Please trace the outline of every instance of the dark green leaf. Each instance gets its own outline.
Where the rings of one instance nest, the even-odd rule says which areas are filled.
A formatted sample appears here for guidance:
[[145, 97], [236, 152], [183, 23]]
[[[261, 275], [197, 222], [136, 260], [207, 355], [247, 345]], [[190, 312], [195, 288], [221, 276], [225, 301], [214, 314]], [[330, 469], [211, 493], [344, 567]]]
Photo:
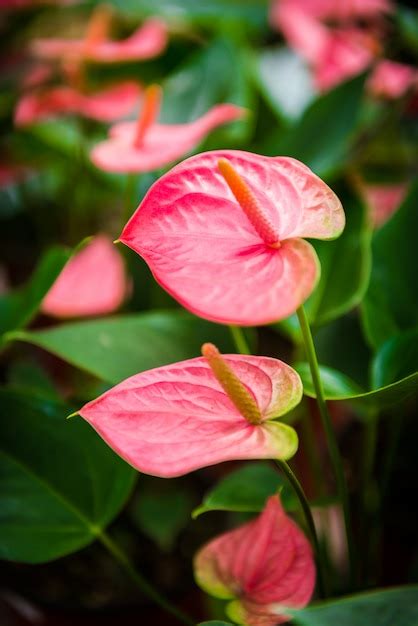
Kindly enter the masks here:
[[[354, 382], [340, 372], [324, 366], [320, 366], [320, 372], [324, 387], [325, 396], [327, 400], [340, 401], [349, 401], [360, 406], [381, 408], [402, 402], [418, 395], [418, 373], [406, 377], [391, 384], [369, 391], [364, 391]], [[304, 393], [310, 397], [315, 398], [316, 396], [308, 363], [296, 363], [294, 366], [301, 377], [304, 388]]]
[[231, 624], [232, 623], [216, 620], [212, 621], [202, 622], [197, 625], [198, 626], [234, 626]]
[[[217, 39], [206, 48], [194, 54], [180, 69], [175, 71], [164, 83], [164, 91], [166, 95], [163, 102], [161, 118], [165, 123], [175, 123], [192, 121], [207, 112], [210, 107], [221, 102], [229, 102], [248, 108], [250, 104], [250, 94], [244, 69], [245, 65], [242, 51], [230, 41], [226, 39]], [[238, 138], [246, 134], [249, 121], [249, 117], [225, 126], [224, 134], [231, 138]]]
[[185, 528], [190, 521], [190, 514], [192, 507], [192, 500], [188, 490], [170, 481], [170, 485], [160, 488], [154, 484], [141, 488], [140, 492], [132, 506], [131, 513], [134, 521], [141, 531], [156, 542], [162, 550], [171, 550], [180, 531]]
[[[346, 226], [341, 236], [333, 241], [314, 241], [313, 244], [318, 254], [321, 266], [321, 275], [320, 280], [313, 293], [304, 305], [311, 325], [316, 326], [321, 326], [343, 315], [359, 304], [363, 297], [368, 285], [371, 266], [371, 237], [372, 231], [367, 212], [360, 200], [344, 189], [336, 190], [343, 204], [346, 214]], [[301, 335], [297, 316], [294, 315], [278, 325], [296, 341], [301, 341]]]
[[282, 499], [287, 510], [297, 508], [297, 501], [286, 481], [273, 467], [263, 462], [253, 462], [231, 473], [222, 480], [204, 497], [202, 504], [191, 513], [194, 518], [205, 512], [216, 510], [223, 510], [241, 512], [258, 512], [263, 509], [267, 498], [281, 489]]
[[215, 343], [222, 352], [235, 351], [227, 328], [201, 320], [182, 311], [167, 311], [127, 315], [65, 324], [44, 330], [34, 331], [22, 331], [10, 334], [9, 338], [29, 342], [39, 346], [68, 362], [110, 383], [117, 383], [132, 375], [145, 370], [182, 360], [199, 356], [202, 343], [209, 341]]
[[394, 382], [411, 374], [418, 372], [418, 328], [414, 330], [401, 334], [385, 342], [375, 356], [372, 366], [372, 384], [375, 389]]
[[373, 263], [370, 283], [362, 307], [364, 328], [371, 345], [376, 349], [395, 334], [414, 328], [418, 325], [418, 294], [416, 240], [418, 229], [418, 184], [414, 184], [407, 198], [396, 214], [374, 235], [372, 247]]
[[370, 592], [327, 602], [298, 611], [293, 611], [295, 625], [302, 626], [364, 626], [412, 626], [418, 623], [418, 586], [410, 586]]
[[338, 86], [333, 90], [321, 96], [312, 103], [297, 124], [291, 126], [283, 136], [282, 131], [272, 132], [260, 149], [263, 153], [273, 155], [286, 155], [294, 157], [304, 162], [318, 174], [322, 176], [334, 173], [343, 167], [348, 155], [352, 140], [352, 136], [358, 121], [363, 97], [364, 76], [360, 76]]
[[1, 467], [0, 500], [0, 558], [33, 563], [45, 562], [77, 550], [95, 540], [122, 508], [131, 490], [136, 474], [127, 464], [120, 460], [83, 420], [77, 419], [67, 421], [68, 407], [51, 401], [2, 389], [0, 393], [1, 416], [0, 427], [0, 463]]
[[61, 247], [54, 247], [47, 251], [40, 261], [33, 274], [27, 284], [23, 287], [0, 297], [0, 335], [14, 329], [22, 328], [29, 323], [36, 313], [44, 297], [47, 293], [69, 258], [71, 252]]
[[197, 22], [214, 27], [218, 25], [219, 21], [224, 22], [228, 20], [244, 22], [253, 27], [263, 25], [267, 22], [268, 0], [246, 0], [244, 4], [241, 0], [212, 0], [208, 2], [201, 2], [194, 0], [152, 0], [112, 0], [112, 4], [116, 6], [117, 10], [135, 19], [159, 15], [169, 20], [174, 18]]

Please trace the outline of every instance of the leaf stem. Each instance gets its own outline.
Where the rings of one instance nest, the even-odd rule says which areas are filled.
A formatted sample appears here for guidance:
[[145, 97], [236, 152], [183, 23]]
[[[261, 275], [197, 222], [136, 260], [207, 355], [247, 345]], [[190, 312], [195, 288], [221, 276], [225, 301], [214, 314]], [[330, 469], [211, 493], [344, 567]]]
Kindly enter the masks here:
[[304, 342], [306, 354], [309, 364], [317, 402], [326, 438], [331, 461], [336, 479], [339, 500], [342, 506], [344, 518], [350, 569], [350, 578], [352, 585], [354, 581], [355, 564], [356, 560], [352, 529], [348, 491], [342, 461], [325, 398], [322, 382], [320, 375], [318, 361], [310, 327], [306, 313], [302, 305], [297, 311], [300, 326]]
[[319, 593], [322, 598], [325, 598], [329, 595], [326, 586], [323, 568], [322, 553], [309, 503], [302, 486], [290, 467], [285, 461], [279, 460], [274, 461], [286, 477], [296, 494], [298, 498], [305, 517], [306, 522], [316, 555], [318, 579], [318, 587]]
[[163, 597], [135, 568], [128, 557], [106, 532], [102, 531], [96, 536], [122, 567], [141, 592], [153, 601], [163, 609], [175, 617], [180, 622], [189, 626], [194, 626], [195, 622]]
[[232, 325], [229, 325], [229, 329], [231, 333], [234, 342], [237, 349], [240, 354], [248, 355], [252, 353], [250, 349], [244, 333], [241, 327], [236, 326]]

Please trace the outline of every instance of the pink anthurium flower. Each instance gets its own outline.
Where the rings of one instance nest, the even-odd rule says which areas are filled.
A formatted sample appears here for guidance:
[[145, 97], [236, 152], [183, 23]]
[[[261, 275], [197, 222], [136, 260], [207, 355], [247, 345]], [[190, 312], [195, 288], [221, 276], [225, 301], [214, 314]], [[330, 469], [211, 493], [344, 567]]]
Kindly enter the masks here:
[[143, 473], [166, 478], [183, 475], [199, 468], [230, 460], [273, 458], [290, 458], [297, 450], [297, 435], [293, 428], [276, 420], [300, 402], [303, 388], [298, 375], [291, 367], [278, 360], [265, 357], [233, 355], [222, 356], [213, 344], [205, 344], [202, 348], [203, 357], [192, 359], [140, 373], [127, 379], [83, 407], [79, 412], [112, 448], [129, 463]]
[[26, 126], [41, 120], [63, 114], [78, 114], [82, 116], [104, 122], [113, 121], [129, 114], [137, 105], [140, 89], [139, 85], [132, 81], [127, 81], [93, 94], [86, 94], [70, 86], [61, 86], [48, 88], [30, 92], [23, 95], [16, 106], [14, 119], [17, 126]]
[[320, 20], [330, 20], [342, 22], [352, 21], [358, 18], [370, 18], [378, 16], [382, 13], [389, 13], [392, 9], [392, 3], [388, 0], [273, 0], [271, 4], [270, 15], [272, 24], [281, 30], [283, 13], [290, 11], [294, 8], [300, 10], [305, 14]]
[[371, 94], [377, 97], [392, 99], [396, 99], [401, 97], [410, 89], [414, 87], [418, 89], [418, 70], [414, 67], [408, 65], [387, 60], [382, 60], [376, 66], [368, 82], [368, 87]]
[[161, 91], [158, 86], [153, 85], [146, 90], [143, 106], [137, 121], [127, 122], [122, 122], [113, 126], [110, 130], [110, 138], [100, 143], [92, 150], [91, 158], [95, 166], [106, 171], [125, 173], [152, 171], [175, 161], [194, 149], [205, 138], [208, 133], [216, 127], [243, 117], [245, 110], [233, 104], [220, 104], [213, 107], [205, 114], [192, 122], [184, 124], [160, 124], [156, 121], [159, 113], [161, 97]]
[[106, 5], [101, 5], [94, 11], [87, 27], [85, 37], [80, 39], [38, 39], [33, 42], [31, 48], [35, 55], [44, 59], [64, 60], [68, 59], [101, 63], [115, 63], [147, 59], [152, 58], [162, 53], [167, 44], [168, 37], [165, 23], [158, 19], [149, 19], [129, 37], [120, 41], [114, 41], [107, 39], [111, 22], [111, 13]]
[[113, 312], [120, 307], [128, 292], [128, 283], [122, 258], [110, 239], [104, 235], [98, 235], [73, 257], [69, 260], [44, 299], [41, 308], [42, 312], [57, 318], [68, 318], [101, 315]]
[[269, 497], [263, 512], [258, 517], [234, 530], [225, 533], [210, 542], [197, 553], [194, 562], [195, 577], [198, 585], [211, 595], [222, 599], [233, 600], [227, 607], [227, 614], [234, 621], [251, 626], [273, 626], [286, 622], [290, 619], [285, 610], [301, 608], [307, 605], [313, 594], [315, 583], [315, 567], [311, 546], [303, 533], [293, 520], [287, 516], [282, 506], [279, 495]]
[[121, 234], [120, 240], [141, 255], [149, 265], [157, 281], [184, 306], [197, 315], [221, 323], [251, 325], [270, 323], [291, 315], [311, 293], [319, 277], [319, 264], [314, 248], [303, 237], [329, 239], [337, 237], [344, 228], [345, 219], [341, 203], [331, 189], [307, 167], [295, 159], [286, 157], [268, 157], [241, 151], [228, 150], [203, 153], [190, 158], [173, 168], [153, 185]]
[[372, 184], [363, 182], [360, 187], [366, 203], [370, 209], [373, 225], [377, 228], [383, 225], [396, 211], [401, 205], [408, 191], [408, 183], [404, 182], [398, 183], [378, 183]]

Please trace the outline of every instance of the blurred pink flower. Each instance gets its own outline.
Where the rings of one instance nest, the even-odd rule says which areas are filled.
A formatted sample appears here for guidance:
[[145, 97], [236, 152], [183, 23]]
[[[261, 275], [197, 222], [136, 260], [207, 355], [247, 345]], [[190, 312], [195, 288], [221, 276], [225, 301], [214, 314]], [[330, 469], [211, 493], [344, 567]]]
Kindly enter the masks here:
[[157, 56], [163, 52], [167, 44], [168, 37], [165, 23], [158, 19], [149, 19], [128, 38], [118, 41], [108, 40], [108, 33], [110, 26], [111, 14], [106, 5], [100, 5], [93, 14], [88, 25], [85, 37], [81, 39], [38, 39], [33, 41], [31, 48], [34, 54], [40, 58], [47, 59], [82, 61], [82, 60], [100, 63], [115, 63], [138, 60], [144, 60]]
[[210, 542], [199, 551], [194, 560], [195, 578], [200, 587], [213, 596], [223, 599], [236, 599], [227, 606], [227, 615], [238, 623], [252, 626], [272, 626], [286, 622], [290, 619], [286, 614], [286, 608], [302, 608], [308, 604], [313, 594], [315, 583], [315, 567], [311, 546], [301, 530], [291, 518], [287, 516], [282, 506], [279, 494], [268, 498], [264, 511], [255, 519], [231, 531], [225, 533]]
[[205, 344], [202, 348], [203, 357], [184, 361], [137, 374], [124, 381], [83, 407], [79, 413], [122, 458], [143, 473], [167, 478], [183, 475], [194, 470], [229, 460], [275, 458], [290, 458], [297, 450], [297, 435], [293, 428], [275, 420], [301, 402], [302, 386], [298, 375], [291, 367], [278, 360], [265, 357], [234, 355], [222, 356], [213, 344]]
[[218, 126], [235, 120], [244, 116], [245, 110], [233, 104], [220, 104], [213, 107], [205, 114], [199, 118], [189, 123], [179, 124], [160, 124], [156, 121], [158, 117], [160, 107], [161, 91], [158, 86], [154, 85], [147, 89], [144, 100], [143, 106], [137, 121], [123, 122], [112, 127], [109, 132], [110, 138], [96, 145], [91, 153], [91, 158], [96, 167], [111, 172], [143, 172], [152, 171], [175, 161], [194, 149], [205, 138], [208, 133]]
[[370, 209], [373, 223], [376, 228], [382, 226], [396, 211], [400, 206], [406, 196], [408, 189], [408, 183], [405, 182], [392, 184], [388, 183], [372, 184], [363, 182], [360, 187], [366, 203]]
[[144, 258], [159, 283], [184, 306], [197, 315], [221, 323], [252, 325], [269, 323], [290, 316], [312, 292], [319, 276], [319, 264], [314, 248], [303, 237], [330, 239], [337, 237], [344, 228], [345, 219], [341, 203], [331, 189], [307, 167], [297, 160], [286, 157], [267, 157], [242, 151], [226, 150], [203, 153], [187, 159], [159, 179], [149, 190], [143, 201], [122, 232], [120, 239]]
[[140, 93], [140, 88], [138, 84], [132, 81], [128, 81], [108, 87], [102, 91], [91, 94], [87, 94], [69, 86], [56, 86], [29, 92], [22, 95], [16, 106], [14, 118], [16, 126], [26, 126], [44, 119], [65, 114], [76, 114], [100, 121], [107, 122], [113, 121], [129, 114], [137, 105]]
[[[354, 25], [356, 18], [378, 18], [383, 12], [389, 12], [392, 8], [391, 4], [385, 0], [344, 0], [337, 2], [333, 0], [279, 0], [272, 5], [271, 18], [273, 25], [282, 31], [290, 46], [296, 51], [311, 65], [317, 87], [321, 90], [327, 90], [367, 69], [379, 53], [381, 47], [376, 32], [371, 27], [361, 28]], [[337, 22], [334, 26], [328, 26], [327, 20]]]
[[392, 99], [396, 99], [401, 97], [410, 89], [414, 87], [418, 89], [418, 69], [408, 65], [387, 60], [382, 60], [376, 66], [368, 82], [368, 88], [371, 94], [377, 97]]
[[390, 13], [393, 7], [391, 0], [273, 0], [271, 4], [270, 16], [272, 24], [279, 29], [281, 29], [282, 14], [294, 8], [301, 10], [305, 14], [320, 20], [331, 20], [343, 22], [352, 21], [358, 18], [372, 18], [382, 13]]
[[57, 318], [68, 318], [101, 315], [110, 313], [118, 309], [126, 297], [128, 289], [128, 284], [123, 260], [110, 239], [104, 235], [98, 235], [72, 258], [68, 262], [44, 299], [41, 308], [42, 312]]
[[300, 6], [301, 2], [294, 4], [287, 0], [280, 4], [278, 12], [280, 26], [290, 46], [300, 54], [311, 65], [314, 75], [315, 83], [320, 90], [326, 90], [366, 69], [373, 60], [378, 49], [378, 45], [376, 39], [366, 31], [353, 27], [339, 27], [331, 28], [325, 25], [314, 15]]

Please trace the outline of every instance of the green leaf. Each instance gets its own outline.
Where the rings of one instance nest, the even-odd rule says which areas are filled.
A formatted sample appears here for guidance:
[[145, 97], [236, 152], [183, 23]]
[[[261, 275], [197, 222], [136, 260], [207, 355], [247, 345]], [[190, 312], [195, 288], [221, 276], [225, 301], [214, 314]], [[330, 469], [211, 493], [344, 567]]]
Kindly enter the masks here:
[[131, 491], [136, 474], [127, 464], [120, 460], [83, 420], [66, 421], [65, 417], [69, 411], [68, 407], [51, 401], [2, 389], [0, 393], [1, 416], [0, 429], [0, 462], [2, 479], [0, 489], [0, 558], [22, 562], [37, 563], [48, 561], [80, 549], [95, 540], [121, 509]]
[[41, 259], [30, 279], [26, 285], [10, 293], [8, 293], [0, 297], [0, 334], [4, 334], [8, 331], [21, 328], [28, 324], [37, 312], [40, 305], [44, 297], [54, 282], [69, 258], [70, 253], [67, 249], [60, 247], [55, 247], [48, 250]]
[[415, 328], [418, 324], [418, 290], [416, 244], [418, 228], [418, 182], [412, 188], [408, 196], [396, 214], [380, 229], [375, 233], [372, 245], [373, 263], [370, 283], [362, 305], [362, 313], [364, 328], [370, 344], [376, 349], [395, 334]]
[[295, 53], [289, 48], [282, 46], [262, 50], [259, 54], [255, 64], [255, 77], [260, 88], [267, 101], [280, 118], [293, 122], [299, 118], [315, 96], [311, 73], [306, 63]]
[[20, 331], [8, 334], [8, 339], [25, 341], [36, 345], [58, 356], [64, 360], [110, 383], [115, 384], [136, 373], [170, 363], [199, 356], [202, 344], [209, 341], [215, 343], [222, 352], [234, 352], [234, 348], [227, 328], [201, 320], [182, 311], [167, 311], [135, 314], [65, 324], [43, 330], [29, 331]]
[[[172, 548], [180, 531], [184, 529], [190, 521], [190, 514], [192, 507], [192, 501], [190, 493], [186, 488], [178, 485], [171, 481], [168, 487], [166, 481], [155, 481], [149, 485], [141, 488], [140, 492], [131, 509], [132, 518], [140, 530], [158, 544], [161, 549], [167, 551]], [[159, 482], [164, 482], [164, 487], [159, 486]]]
[[295, 626], [352, 626], [356, 625], [373, 626], [411, 626], [418, 623], [418, 586], [410, 586], [376, 591], [360, 594], [338, 600], [329, 601], [297, 611], [289, 611], [294, 617]]
[[[391, 405], [400, 403], [418, 395], [418, 373], [406, 377], [391, 384], [380, 387], [371, 391], [364, 391], [351, 379], [340, 372], [324, 366], [320, 366], [320, 372], [323, 383], [325, 398], [328, 400], [339, 401], [348, 401], [359, 406], [379, 408], [384, 408]], [[304, 388], [304, 394], [315, 399], [316, 396], [308, 363], [296, 363], [293, 366], [301, 377]]]
[[253, 462], [232, 472], [218, 483], [204, 498], [202, 504], [193, 511], [192, 516], [196, 518], [203, 513], [216, 510], [222, 510], [238, 512], [258, 512], [263, 510], [266, 499], [280, 489], [285, 508], [293, 511], [298, 505], [293, 492], [278, 471], [266, 463], [262, 462]]
[[374, 388], [382, 387], [414, 373], [418, 372], [418, 328], [413, 330], [399, 335], [385, 342], [375, 356], [372, 366], [372, 383]]
[[[333, 241], [316, 241], [312, 242], [317, 252], [321, 266], [321, 275], [320, 280], [313, 293], [304, 305], [307, 315], [312, 326], [321, 326], [345, 314], [360, 303], [367, 289], [370, 276], [371, 264], [371, 242], [372, 230], [367, 211], [358, 198], [344, 188], [340, 192], [337, 188], [337, 194], [342, 201], [346, 215], [346, 226], [341, 236]], [[277, 325], [281, 328], [296, 341], [301, 342], [301, 334], [297, 316], [294, 315]]]
[[[207, 47], [193, 54], [180, 69], [176, 70], [164, 83], [164, 97], [161, 115], [161, 119], [167, 124], [192, 121], [207, 112], [209, 108], [220, 102], [230, 102], [246, 108], [250, 108], [250, 94], [244, 71], [237, 72], [235, 67], [244, 67], [243, 51], [229, 40], [218, 38]], [[242, 120], [226, 125], [222, 131], [224, 135], [235, 139], [246, 135], [249, 123], [249, 117]]]
[[217, 620], [211, 620], [213, 621], [208, 621], [199, 623], [197, 626], [233, 626], [231, 623]]
[[175, 18], [204, 24], [212, 28], [218, 27], [218, 22], [233, 21], [244, 22], [251, 27], [260, 26], [267, 24], [268, 0], [245, 0], [245, 4], [240, 0], [212, 0], [208, 2], [201, 2], [194, 0], [152, 0], [111, 0], [119, 12], [135, 19], [149, 17], [160, 16], [169, 20]]
[[338, 86], [334, 89], [319, 97], [311, 104], [297, 124], [291, 126], [283, 136], [282, 131], [272, 132], [260, 148], [261, 153], [273, 155], [286, 155], [297, 158], [309, 166], [320, 176], [330, 175], [343, 167], [347, 159], [352, 140], [352, 136], [359, 119], [363, 96], [364, 76], [360, 76]]

